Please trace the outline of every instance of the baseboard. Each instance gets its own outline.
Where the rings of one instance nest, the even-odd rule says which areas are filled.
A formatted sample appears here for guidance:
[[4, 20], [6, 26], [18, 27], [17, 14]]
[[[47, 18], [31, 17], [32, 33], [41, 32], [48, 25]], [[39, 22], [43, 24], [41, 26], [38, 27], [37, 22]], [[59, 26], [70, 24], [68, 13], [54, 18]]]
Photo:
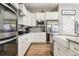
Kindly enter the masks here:
[[30, 48], [32, 44], [33, 43], [31, 43], [24, 55], [25, 57], [26, 55], [26, 54]]
[[43, 42], [33, 42], [30, 44], [47, 44], [49, 43]]
[[53, 54], [50, 50], [51, 55], [54, 56], [54, 52]]

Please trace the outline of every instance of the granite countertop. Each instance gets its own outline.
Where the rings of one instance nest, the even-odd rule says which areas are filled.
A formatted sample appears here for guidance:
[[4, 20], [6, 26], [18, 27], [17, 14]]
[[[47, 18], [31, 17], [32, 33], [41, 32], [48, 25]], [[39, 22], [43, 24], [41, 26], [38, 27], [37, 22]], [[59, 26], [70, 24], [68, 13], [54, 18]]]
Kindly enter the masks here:
[[6, 38], [13, 36], [17, 35], [16, 34], [16, 32], [10, 32], [6, 33], [0, 33], [0, 40]]
[[25, 35], [30, 33], [25, 33], [17, 36], [20, 37]]
[[75, 43], [79, 44], [79, 37], [68, 37], [67, 40], [68, 40]]
[[[70, 41], [75, 43], [79, 43], [79, 37], [71, 35], [70, 36], [68, 35], [63, 35], [59, 34], [57, 35], [53, 35], [61, 39]], [[53, 34], [52, 32], [51, 34]]]

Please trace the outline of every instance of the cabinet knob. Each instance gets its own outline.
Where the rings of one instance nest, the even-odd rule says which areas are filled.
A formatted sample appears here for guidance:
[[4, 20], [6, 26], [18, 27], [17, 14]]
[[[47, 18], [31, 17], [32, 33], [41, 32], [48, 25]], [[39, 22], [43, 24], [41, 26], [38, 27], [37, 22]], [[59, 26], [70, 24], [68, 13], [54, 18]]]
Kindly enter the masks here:
[[60, 50], [60, 48], [57, 48], [57, 50]]
[[73, 48], [77, 51], [79, 51], [77, 48]]

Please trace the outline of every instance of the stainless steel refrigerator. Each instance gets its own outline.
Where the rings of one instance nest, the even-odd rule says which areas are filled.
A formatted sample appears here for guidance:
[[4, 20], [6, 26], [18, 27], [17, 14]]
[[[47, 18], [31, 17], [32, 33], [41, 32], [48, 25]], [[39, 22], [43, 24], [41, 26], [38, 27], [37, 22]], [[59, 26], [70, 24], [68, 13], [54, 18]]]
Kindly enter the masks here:
[[58, 33], [59, 31], [59, 27], [58, 29], [59, 25], [59, 21], [57, 20], [47, 20], [46, 23], [46, 31], [47, 37], [47, 41], [50, 41], [49, 37], [50, 33]]
[[[50, 51], [52, 54], [53, 56], [53, 54], [54, 50], [53, 52], [54, 48], [54, 43], [53, 36], [53, 32], [54, 34], [59, 32], [59, 21], [57, 20], [47, 20], [46, 23], [46, 31], [47, 43], [50, 43]], [[51, 34], [52, 32], [52, 36]]]

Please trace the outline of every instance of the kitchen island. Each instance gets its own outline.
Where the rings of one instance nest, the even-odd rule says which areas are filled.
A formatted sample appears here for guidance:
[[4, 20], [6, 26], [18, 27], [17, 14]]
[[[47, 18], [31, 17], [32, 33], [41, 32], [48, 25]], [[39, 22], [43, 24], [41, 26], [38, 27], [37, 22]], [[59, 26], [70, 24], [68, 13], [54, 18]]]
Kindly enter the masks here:
[[59, 35], [55, 34], [51, 34], [52, 38], [53, 42], [54, 40], [52, 47], [54, 45], [53, 49], [54, 48], [53, 52], [54, 50], [54, 56], [79, 56], [79, 37], [71, 35], [69, 36], [70, 35], [65, 35], [57, 34]]

